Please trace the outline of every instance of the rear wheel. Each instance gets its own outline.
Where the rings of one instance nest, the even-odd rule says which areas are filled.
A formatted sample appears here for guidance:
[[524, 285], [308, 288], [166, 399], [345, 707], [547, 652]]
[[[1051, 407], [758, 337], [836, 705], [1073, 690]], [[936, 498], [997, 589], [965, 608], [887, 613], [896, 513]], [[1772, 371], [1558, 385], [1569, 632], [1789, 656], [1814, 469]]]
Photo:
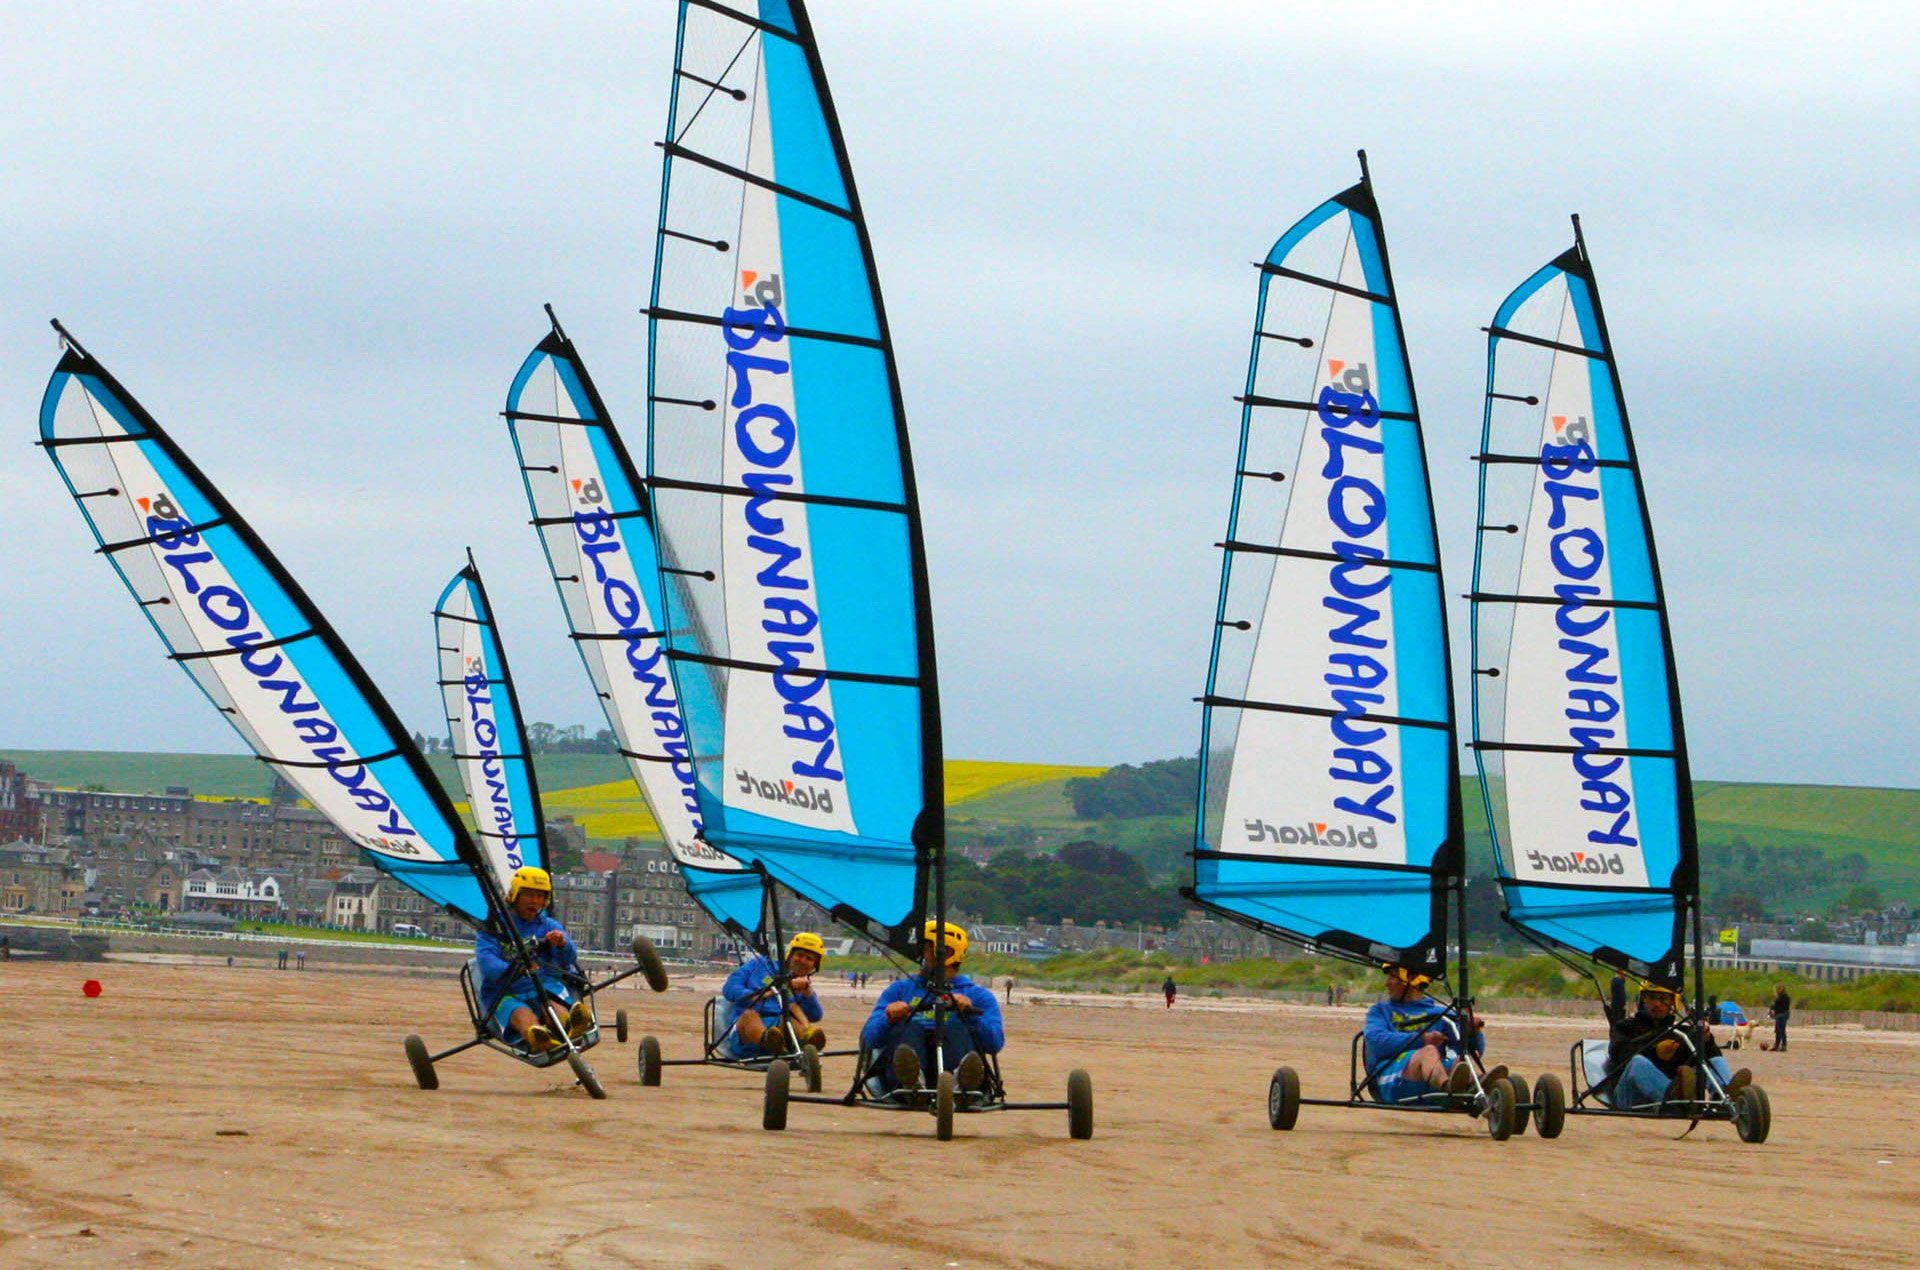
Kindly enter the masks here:
[[1534, 1113], [1534, 1127], [1538, 1136], [1544, 1139], [1558, 1138], [1564, 1126], [1567, 1112], [1566, 1096], [1563, 1084], [1557, 1076], [1547, 1072], [1536, 1080], [1533, 1091]]
[[763, 1130], [780, 1131], [786, 1128], [790, 1085], [790, 1069], [785, 1060], [775, 1059], [769, 1066], [766, 1073], [763, 1108]]
[[805, 1087], [809, 1093], [820, 1093], [823, 1086], [823, 1079], [821, 1057], [819, 1050], [811, 1044], [802, 1045], [800, 1058]]
[[618, 1009], [615, 1016], [615, 1030], [616, 1040], [620, 1043], [626, 1043], [629, 1038], [629, 1023], [627, 1011], [623, 1009]]
[[576, 1052], [568, 1055], [567, 1062], [579, 1083], [593, 1099], [600, 1100], [608, 1096], [593, 1070], [583, 1057]]
[[1294, 1069], [1283, 1065], [1275, 1071], [1270, 1081], [1267, 1103], [1270, 1127], [1276, 1130], [1291, 1130], [1296, 1122], [1300, 1104], [1300, 1085], [1298, 1076]]
[[956, 1081], [953, 1071], [944, 1071], [938, 1074], [935, 1092], [934, 1105], [937, 1139], [941, 1141], [951, 1140], [953, 1133]]
[[1486, 1088], [1488, 1106], [1483, 1113], [1489, 1135], [1494, 1141], [1503, 1141], [1509, 1138], [1513, 1132], [1516, 1109], [1511, 1085], [1505, 1081], [1496, 1081]]
[[1070, 1073], [1067, 1086], [1067, 1094], [1070, 1137], [1075, 1140], [1086, 1140], [1092, 1137], [1094, 1128], [1093, 1089], [1090, 1075], [1083, 1070], [1077, 1069]]
[[1514, 1121], [1512, 1132], [1518, 1135], [1524, 1134], [1530, 1122], [1529, 1090], [1525, 1079], [1518, 1075], [1509, 1075], [1507, 1079], [1511, 1087], [1514, 1106]]
[[1771, 1117], [1769, 1100], [1764, 1090], [1756, 1085], [1749, 1085], [1736, 1092], [1733, 1098], [1733, 1118], [1737, 1134], [1744, 1143], [1757, 1144], [1765, 1142], [1770, 1132]]
[[663, 1067], [660, 1042], [650, 1034], [641, 1038], [638, 1050], [638, 1069], [640, 1084], [644, 1087], [658, 1087], [661, 1083]]
[[652, 942], [643, 935], [635, 935], [632, 942], [632, 951], [644, 978], [654, 992], [665, 992], [669, 985], [667, 972]]
[[436, 1090], [439, 1084], [433, 1061], [423, 1039], [417, 1035], [408, 1035], [404, 1041], [405, 1052], [414, 1076], [420, 1088], [424, 1090]]

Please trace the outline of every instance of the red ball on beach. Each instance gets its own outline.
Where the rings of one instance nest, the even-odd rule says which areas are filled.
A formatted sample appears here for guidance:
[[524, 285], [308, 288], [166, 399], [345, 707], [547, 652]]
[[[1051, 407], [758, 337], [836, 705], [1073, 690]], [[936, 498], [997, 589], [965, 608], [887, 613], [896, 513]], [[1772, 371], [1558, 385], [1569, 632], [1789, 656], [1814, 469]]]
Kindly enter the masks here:
[[84, 995], [89, 998], [96, 998], [100, 996], [103, 990], [101, 982], [92, 978], [83, 983], [82, 990]]

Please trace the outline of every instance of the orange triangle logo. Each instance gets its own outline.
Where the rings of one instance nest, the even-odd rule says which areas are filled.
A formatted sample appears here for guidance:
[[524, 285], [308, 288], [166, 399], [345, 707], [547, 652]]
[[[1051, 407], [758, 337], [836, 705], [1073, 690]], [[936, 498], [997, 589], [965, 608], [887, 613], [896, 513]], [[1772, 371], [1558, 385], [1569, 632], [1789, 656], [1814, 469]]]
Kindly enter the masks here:
[[1326, 825], [1323, 821], [1315, 824], [1315, 829], [1317, 833], [1322, 833], [1326, 830]]
[[143, 512], [150, 509], [150, 499], [146, 497], [141, 497], [137, 500]]
[[784, 784], [786, 790], [790, 795], [794, 789], [794, 783], [790, 780], [786, 780]]
[[580, 479], [573, 479], [571, 482], [572, 487], [577, 493], [580, 489], [582, 483]]
[[1566, 416], [1553, 416], [1552, 420], [1556, 431], [1562, 430], [1566, 423]]
[[742, 288], [750, 287], [757, 278], [757, 271], [748, 271], [744, 270], [741, 272]]
[[1585, 856], [1583, 853], [1575, 852], [1573, 857], [1576, 863], [1576, 864], [1584, 863]]
[[1328, 366], [1330, 375], [1337, 375], [1341, 373], [1346, 363], [1342, 360], [1328, 360]]

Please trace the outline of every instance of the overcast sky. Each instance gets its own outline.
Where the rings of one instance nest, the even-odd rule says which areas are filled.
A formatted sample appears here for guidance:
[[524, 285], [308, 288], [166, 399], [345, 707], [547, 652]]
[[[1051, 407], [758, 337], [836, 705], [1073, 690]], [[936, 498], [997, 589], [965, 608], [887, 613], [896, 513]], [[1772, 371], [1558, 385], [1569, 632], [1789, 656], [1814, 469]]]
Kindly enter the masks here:
[[[1354, 148], [1370, 151], [1428, 435], [1450, 593], [1469, 589], [1485, 325], [1505, 292], [1570, 242], [1567, 212], [1582, 212], [1635, 424], [1665, 571], [1696, 776], [1920, 785], [1915, 539], [1920, 521], [1911, 370], [1920, 341], [1919, 20], [1907, 6], [1332, 6], [1225, 0], [935, 4], [820, 0], [812, 11], [871, 227], [904, 382], [931, 559], [948, 752], [957, 757], [1114, 763], [1193, 751], [1230, 486], [1257, 260], [1290, 222], [1355, 178]], [[645, 319], [675, 5], [63, 5], [9, 2], [0, 18], [0, 402], [0, 740], [0, 747], [235, 750], [239, 742], [159, 648], [32, 439], [59, 315], [197, 459], [327, 612], [412, 727], [439, 720], [429, 608], [471, 544], [487, 577], [531, 717], [601, 725], [539, 554], [498, 410], [553, 301], [636, 446], [644, 431]]]

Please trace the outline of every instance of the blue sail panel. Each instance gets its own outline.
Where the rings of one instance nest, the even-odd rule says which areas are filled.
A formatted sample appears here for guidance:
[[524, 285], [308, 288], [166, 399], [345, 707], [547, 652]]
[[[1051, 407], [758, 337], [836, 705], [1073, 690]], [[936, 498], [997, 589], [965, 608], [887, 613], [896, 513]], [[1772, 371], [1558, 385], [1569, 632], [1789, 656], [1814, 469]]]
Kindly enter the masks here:
[[924, 553], [897, 376], [863, 219], [803, 5], [767, 2], [756, 7], [683, 4], [652, 301], [649, 477], [659, 521], [670, 658], [695, 744], [698, 799], [706, 840], [899, 950], [914, 947], [940, 842], [943, 796]]
[[1446, 902], [1450, 877], [1459, 872], [1461, 828], [1443, 593], [1422, 435], [1377, 206], [1365, 180], [1315, 209], [1280, 237], [1263, 264], [1243, 406], [1241, 438], [1204, 711], [1194, 896], [1208, 906], [1277, 934], [1371, 960], [1412, 964], [1438, 976], [1446, 970]]
[[1510, 919], [1538, 937], [1623, 970], [1677, 987], [1684, 971], [1685, 920], [1697, 883], [1692, 807], [1666, 614], [1640, 472], [1597, 293], [1581, 244], [1523, 281], [1498, 309], [1490, 331], [1473, 612], [1476, 750]]
[[547, 869], [543, 819], [532, 760], [504, 652], [480, 575], [471, 560], [445, 587], [434, 608], [440, 686], [446, 710], [453, 758], [466, 793], [480, 849], [504, 895], [515, 870], [523, 866]]
[[71, 341], [49, 383], [41, 409], [41, 439], [105, 554], [174, 659], [247, 744], [380, 868], [473, 924], [489, 921], [488, 893], [472, 873], [480, 857], [440, 786], [381, 695], [327, 622], [240, 516], [147, 413], [95, 360]]
[[567, 617], [570, 636], [593, 684], [617, 743], [691, 895], [723, 926], [744, 938], [760, 925], [763, 887], [760, 879], [704, 838], [690, 734], [668, 663], [654, 521], [645, 486], [574, 345], [557, 326], [522, 363], [509, 391], [506, 414], [537, 531]]

